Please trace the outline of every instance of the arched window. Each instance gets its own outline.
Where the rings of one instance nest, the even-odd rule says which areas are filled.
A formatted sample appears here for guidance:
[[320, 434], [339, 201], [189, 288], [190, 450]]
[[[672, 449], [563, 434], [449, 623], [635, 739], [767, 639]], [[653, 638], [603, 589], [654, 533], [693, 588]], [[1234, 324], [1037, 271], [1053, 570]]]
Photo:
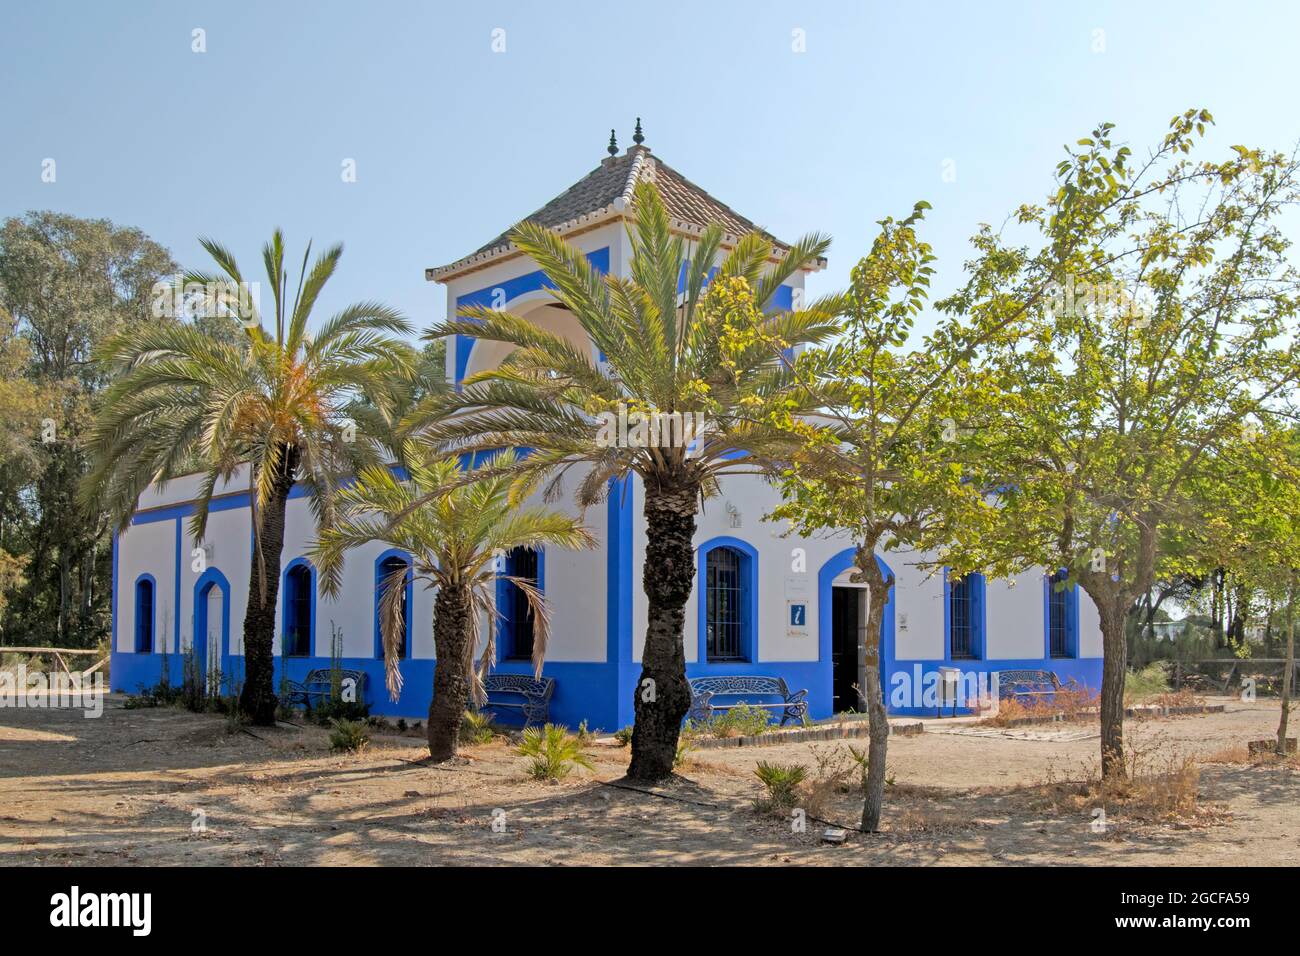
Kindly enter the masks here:
[[288, 656], [311, 656], [312, 650], [314, 595], [314, 577], [311, 566], [303, 560], [291, 565], [285, 573], [284, 586], [284, 624], [283, 655]]
[[[524, 591], [511, 581], [499, 580], [497, 594], [500, 633], [499, 638], [502, 659], [530, 660], [534, 649], [534, 616]], [[505, 557], [502, 574], [530, 581], [536, 587], [541, 588], [541, 552], [520, 547], [511, 550]]]
[[139, 653], [152, 653], [154, 648], [155, 618], [155, 583], [152, 577], [146, 575], [137, 580], [135, 592], [135, 650]]
[[980, 659], [984, 657], [984, 599], [985, 591], [983, 574], [971, 573], [955, 581], [947, 581], [948, 599], [947, 615], [949, 634], [949, 655], [951, 660]]
[[375, 657], [383, 659], [383, 635], [381, 622], [382, 604], [387, 589], [399, 581], [398, 575], [405, 574], [401, 579], [401, 608], [402, 624], [398, 658], [406, 658], [409, 653], [411, 626], [410, 611], [412, 584], [410, 572], [411, 564], [409, 559], [400, 553], [387, 553], [376, 562], [375, 610]]
[[724, 545], [708, 550], [705, 566], [705, 602], [706, 656], [708, 661], [740, 661], [748, 659], [751, 642], [751, 628], [749, 567], [750, 557], [736, 548]]
[[1047, 578], [1046, 623], [1049, 658], [1077, 658], [1078, 636], [1078, 586], [1062, 588], [1063, 583], [1068, 579], [1068, 575], [1063, 569]]

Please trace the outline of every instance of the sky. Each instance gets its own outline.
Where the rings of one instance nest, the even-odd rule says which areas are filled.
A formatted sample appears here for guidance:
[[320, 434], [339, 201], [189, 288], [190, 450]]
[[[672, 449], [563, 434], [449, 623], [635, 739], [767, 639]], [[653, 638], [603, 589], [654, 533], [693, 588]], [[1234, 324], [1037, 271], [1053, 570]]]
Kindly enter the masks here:
[[[604, 156], [611, 126], [625, 149], [639, 115], [653, 153], [739, 212], [786, 240], [817, 229], [834, 236], [829, 268], [808, 282], [813, 295], [841, 288], [885, 215], [903, 216], [922, 198], [933, 205], [921, 233], [939, 255], [936, 293], [955, 287], [978, 223], [1001, 224], [1016, 205], [1043, 200], [1063, 148], [1106, 119], [1139, 156], [1162, 137], [1171, 116], [1193, 106], [1210, 108], [1217, 121], [1206, 144], [1216, 158], [1236, 142], [1289, 152], [1300, 139], [1300, 4], [1285, 2], [1064, 3], [671, 2], [636, 4], [550, 0], [544, 3], [338, 2], [55, 2], [0, 7], [0, 218], [43, 208], [137, 227], [169, 248], [184, 268], [209, 268], [197, 238], [215, 236], [252, 272], [273, 228], [284, 228], [292, 261], [308, 240], [346, 245], [340, 268], [317, 309], [320, 316], [361, 298], [398, 306], [422, 329], [445, 315], [445, 294], [423, 271], [464, 256], [587, 174]], [[55, 182], [41, 180], [53, 158]]]

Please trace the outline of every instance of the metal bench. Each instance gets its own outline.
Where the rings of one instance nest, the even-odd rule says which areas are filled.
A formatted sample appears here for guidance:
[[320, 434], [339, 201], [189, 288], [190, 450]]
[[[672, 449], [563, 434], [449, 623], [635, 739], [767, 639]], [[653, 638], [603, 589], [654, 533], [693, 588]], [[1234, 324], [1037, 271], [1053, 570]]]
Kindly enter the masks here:
[[329, 698], [332, 692], [332, 680], [334, 673], [338, 673], [343, 682], [353, 680], [357, 693], [357, 703], [363, 702], [367, 675], [363, 670], [343, 669], [337, 672], [329, 669], [315, 669], [308, 672], [302, 682], [286, 680], [286, 691], [282, 703], [287, 706], [297, 703], [307, 707]]
[[999, 698], [1007, 695], [1013, 698], [1025, 697], [1034, 699], [1051, 698], [1060, 690], [1066, 689], [1054, 672], [1044, 670], [1022, 669], [998, 671], [998, 692]]
[[533, 723], [546, 723], [549, 718], [549, 703], [555, 687], [555, 679], [545, 677], [537, 679], [525, 675], [509, 674], [490, 674], [484, 684], [488, 699], [484, 710], [506, 709], [520, 711], [524, 718], [526, 727]]
[[[788, 720], [803, 722], [807, 715], [806, 688], [791, 693], [783, 678], [745, 675], [692, 678], [689, 682], [692, 698], [688, 720], [705, 721], [715, 712], [728, 710], [741, 704], [773, 710], [782, 709], [781, 723], [783, 727]], [[780, 702], [747, 699], [755, 697], [780, 697]], [[728, 702], [719, 702], [718, 698], [737, 698]]]

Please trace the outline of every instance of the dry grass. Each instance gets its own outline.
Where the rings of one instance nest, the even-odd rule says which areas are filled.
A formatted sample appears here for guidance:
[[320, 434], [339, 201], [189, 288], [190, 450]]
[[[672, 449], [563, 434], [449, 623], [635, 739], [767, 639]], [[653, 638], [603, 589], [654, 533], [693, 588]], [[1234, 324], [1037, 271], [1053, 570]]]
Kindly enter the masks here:
[[1074, 779], [1058, 779], [1051, 771], [1043, 785], [1030, 789], [1031, 799], [1037, 808], [1059, 813], [1080, 813], [1105, 822], [1100, 832], [1113, 832], [1136, 827], [1171, 826], [1180, 829], [1204, 828], [1225, 823], [1230, 818], [1224, 805], [1202, 801], [1200, 793], [1200, 761], [1157, 740], [1139, 747], [1128, 743], [1124, 754], [1125, 778], [1116, 780], [1102, 780], [1098, 763], [1085, 764], [1081, 775]]
[[978, 724], [998, 727], [1007, 727], [1024, 720], [1049, 720], [1074, 721], [1093, 716], [1096, 705], [1095, 700], [1085, 690], [1059, 689], [1049, 697], [1022, 698], [1013, 696], [999, 701], [998, 713], [980, 720]]
[[1252, 753], [1245, 743], [1235, 743], [1201, 758], [1201, 763], [1241, 766], [1279, 767], [1300, 770], [1300, 753], [1293, 752], [1283, 756], [1269, 750]]
[[1205, 705], [1206, 701], [1204, 697], [1190, 688], [1184, 688], [1180, 690], [1165, 692], [1143, 700], [1142, 703], [1162, 707], [1176, 708], [1181, 707], [1200, 707]]

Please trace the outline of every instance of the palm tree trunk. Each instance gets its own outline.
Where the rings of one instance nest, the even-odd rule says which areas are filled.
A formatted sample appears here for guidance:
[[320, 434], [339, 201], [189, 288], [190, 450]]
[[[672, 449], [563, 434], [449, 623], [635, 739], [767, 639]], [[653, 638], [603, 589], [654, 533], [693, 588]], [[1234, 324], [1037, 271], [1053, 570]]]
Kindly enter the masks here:
[[889, 727], [883, 696], [881, 673], [881, 632], [885, 606], [892, 581], [887, 581], [875, 557], [873, 547], [858, 547], [855, 563], [859, 570], [859, 578], [866, 584], [869, 606], [864, 648], [864, 685], [860, 691], [867, 707], [869, 738], [867, 775], [864, 789], [861, 828], [867, 833], [878, 832], [883, 806]]
[[1124, 692], [1127, 663], [1127, 644], [1124, 633], [1125, 612], [1110, 601], [1097, 601], [1103, 642], [1103, 671], [1100, 699], [1101, 747], [1102, 778], [1108, 780], [1120, 780], [1126, 777], [1123, 736]]
[[692, 591], [695, 573], [694, 538], [699, 489], [693, 481], [674, 486], [647, 486], [645, 503], [647, 531], [643, 586], [648, 602], [648, 624], [642, 656], [642, 672], [634, 693], [634, 722], [628, 778], [640, 782], [654, 782], [672, 776], [682, 721], [690, 709], [690, 694], [685, 671], [684, 640], [685, 605]]
[[251, 565], [248, 600], [244, 623], [245, 680], [240, 700], [240, 708], [255, 725], [273, 726], [278, 701], [274, 689], [274, 662], [273, 645], [287, 502], [292, 487], [298, 459], [297, 449], [291, 449], [282, 456], [280, 471], [275, 480], [269, 497], [262, 510], [259, 533], [255, 537], [256, 548]]
[[1280, 755], [1287, 755], [1287, 735], [1295, 656], [1294, 625], [1293, 614], [1295, 593], [1293, 585], [1289, 592], [1286, 613], [1286, 647], [1281, 700], [1281, 712], [1277, 735], [1277, 743], [1276, 752]]
[[435, 665], [432, 698], [428, 712], [427, 737], [431, 760], [441, 763], [456, 756], [460, 726], [470, 692], [470, 669], [473, 649], [470, 645], [472, 611], [469, 592], [466, 588], [440, 587], [437, 593], [434, 612]]

